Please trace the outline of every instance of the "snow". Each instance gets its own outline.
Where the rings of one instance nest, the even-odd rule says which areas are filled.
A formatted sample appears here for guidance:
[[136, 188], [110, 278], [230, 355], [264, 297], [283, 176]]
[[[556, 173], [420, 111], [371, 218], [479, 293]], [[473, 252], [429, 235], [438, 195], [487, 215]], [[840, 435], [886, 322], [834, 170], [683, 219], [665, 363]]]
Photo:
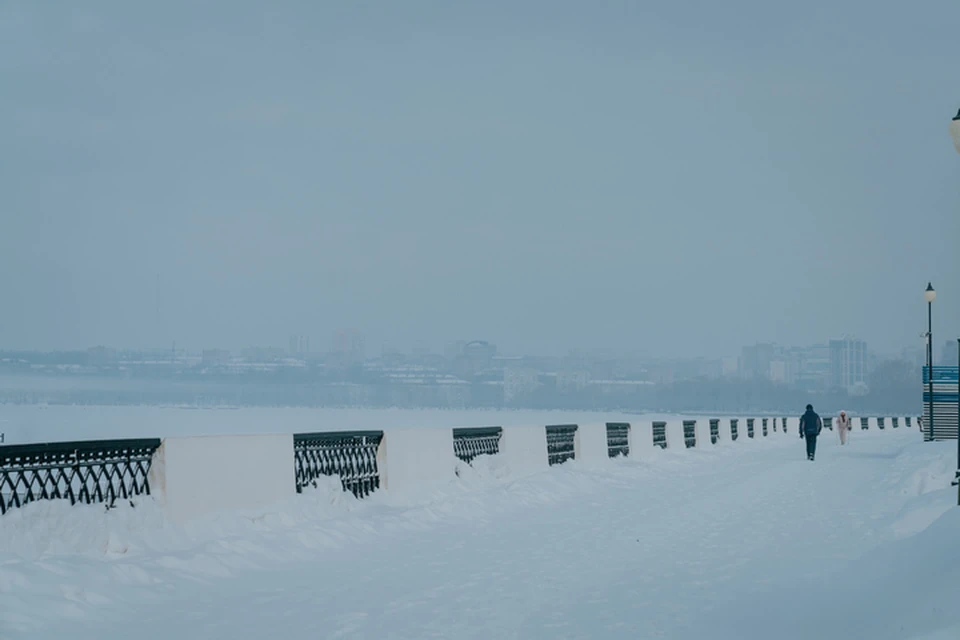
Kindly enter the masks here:
[[0, 517], [0, 638], [109, 638], [136, 635], [138, 639], [313, 637], [332, 638], [498, 638], [844, 639], [955, 640], [960, 629], [960, 514], [951, 482], [955, 443], [923, 443], [917, 429], [860, 432], [854, 444], [842, 448], [831, 434], [821, 438], [816, 463], [805, 461], [802, 440], [781, 434], [696, 449], [648, 450], [649, 458], [568, 463], [539, 471], [513, 469], [507, 456], [478, 457], [471, 466], [460, 463], [454, 479], [413, 496], [381, 491], [362, 501], [340, 491], [336, 479], [268, 508], [210, 514], [180, 526], [167, 521], [151, 498], [106, 512], [102, 507], [37, 502]]

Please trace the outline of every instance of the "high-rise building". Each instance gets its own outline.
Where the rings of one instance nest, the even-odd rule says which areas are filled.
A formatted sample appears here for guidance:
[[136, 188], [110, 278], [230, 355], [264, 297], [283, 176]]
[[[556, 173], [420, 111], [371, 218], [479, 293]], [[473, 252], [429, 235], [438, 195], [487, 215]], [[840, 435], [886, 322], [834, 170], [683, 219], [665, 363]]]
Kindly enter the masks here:
[[529, 368], [509, 368], [504, 370], [504, 398], [505, 402], [509, 403], [535, 391], [539, 385], [539, 375], [537, 371]]
[[581, 370], [574, 370], [572, 371], [558, 371], [556, 381], [557, 391], [561, 393], [578, 392], [582, 391], [587, 388], [590, 380], [589, 372]]
[[823, 390], [830, 386], [831, 371], [830, 366], [830, 350], [828, 344], [818, 344], [803, 349], [796, 354], [799, 364], [798, 372], [795, 381], [798, 387], [808, 390]]
[[858, 385], [865, 384], [867, 376], [867, 346], [865, 341], [847, 337], [841, 339], [829, 341], [830, 365], [830, 382], [832, 387], [837, 388], [850, 389]]
[[775, 356], [776, 348], [774, 344], [770, 343], [759, 343], [755, 345], [743, 347], [740, 364], [740, 369], [742, 377], [749, 379], [768, 379], [770, 376], [770, 366]]
[[332, 349], [329, 357], [331, 364], [343, 366], [356, 365], [362, 363], [365, 358], [365, 342], [363, 334], [356, 330], [350, 329], [344, 329], [336, 332]]
[[731, 356], [727, 357], [723, 357], [721, 361], [721, 377], [734, 377], [738, 374], [739, 368], [739, 359], [735, 356]]
[[309, 337], [296, 335], [289, 338], [289, 353], [292, 355], [304, 355], [309, 353]]
[[956, 340], [949, 340], [944, 343], [940, 354], [939, 355], [939, 360], [935, 361], [935, 366], [956, 366], [958, 363], [958, 345]]
[[796, 363], [795, 359], [791, 358], [789, 353], [776, 357], [770, 364], [770, 381], [781, 384], [792, 385], [796, 382], [799, 368]]

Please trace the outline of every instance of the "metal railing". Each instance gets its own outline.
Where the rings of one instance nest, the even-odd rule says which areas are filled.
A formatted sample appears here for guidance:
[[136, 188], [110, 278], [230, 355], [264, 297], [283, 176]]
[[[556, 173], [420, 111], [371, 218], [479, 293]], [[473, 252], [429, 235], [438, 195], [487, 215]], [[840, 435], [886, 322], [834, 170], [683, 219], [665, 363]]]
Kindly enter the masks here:
[[751, 418], [747, 418], [747, 434], [748, 438], [755, 438], [755, 419]]
[[453, 428], [453, 446], [455, 455], [461, 460], [469, 464], [475, 458], [480, 455], [495, 455], [499, 453], [499, 445], [502, 435], [502, 427], [482, 427], [478, 428]]
[[317, 486], [316, 479], [321, 475], [339, 477], [344, 491], [349, 491], [359, 498], [368, 496], [380, 486], [380, 478], [376, 454], [383, 437], [383, 431], [357, 431], [353, 432], [326, 432], [294, 434], [294, 449], [296, 489], [300, 494], [306, 486]]
[[658, 446], [662, 449], [666, 449], [668, 445], [666, 431], [666, 422], [660, 421], [654, 421], [652, 425], [652, 439], [654, 446]]
[[611, 459], [620, 456], [628, 457], [629, 453], [629, 441], [630, 423], [606, 423], [606, 430], [608, 455]]
[[899, 428], [899, 418], [897, 417], [893, 417], [891, 418], [892, 428], [895, 429]]
[[869, 418], [865, 417], [861, 417], [860, 419], [861, 429], [864, 430], [868, 430], [869, 428]]
[[823, 417], [822, 419], [824, 428], [832, 431], [833, 429], [833, 418], [831, 417]]
[[71, 503], [104, 503], [111, 509], [116, 501], [150, 493], [148, 475], [153, 455], [160, 445], [160, 439], [137, 439], [133, 440], [84, 441], [0, 446], [0, 514], [34, 501], [69, 499]]
[[906, 416], [905, 419], [905, 426], [909, 428], [913, 427], [912, 426], [912, 419], [910, 416]]
[[762, 436], [767, 438], [768, 434], [768, 419], [766, 418], [762, 418], [761, 420], [762, 432]]
[[696, 431], [696, 420], [685, 420], [683, 423], [684, 443], [686, 448], [694, 448], [697, 446]]
[[736, 441], [739, 436], [738, 429], [739, 423], [739, 419], [730, 419], [730, 423], [731, 437], [732, 441]]
[[883, 417], [878, 417], [877, 419], [877, 423], [878, 429], [882, 430], [885, 429], [885, 418]]
[[548, 456], [549, 465], [556, 465], [575, 458], [575, 437], [577, 430], [577, 425], [550, 425], [545, 427], [546, 433]]
[[712, 444], [716, 444], [720, 438], [719, 425], [720, 422], [719, 419], [710, 419], [709, 422], [710, 435]]

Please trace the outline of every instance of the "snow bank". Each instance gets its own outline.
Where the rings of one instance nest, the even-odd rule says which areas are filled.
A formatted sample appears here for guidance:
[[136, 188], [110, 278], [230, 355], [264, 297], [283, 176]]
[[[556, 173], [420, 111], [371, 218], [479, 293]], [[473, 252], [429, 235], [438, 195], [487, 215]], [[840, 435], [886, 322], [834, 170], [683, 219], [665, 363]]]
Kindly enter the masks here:
[[0, 518], [0, 629], [14, 637], [110, 637], [110, 631], [138, 623], [145, 639], [194, 636], [269, 637], [280, 620], [287, 635], [365, 637], [537, 637], [548, 624], [552, 637], [784, 638], [944, 639], [960, 626], [955, 575], [960, 575], [956, 494], [948, 484], [955, 443], [922, 443], [911, 433], [866, 434], [847, 448], [826, 438], [816, 464], [803, 461], [802, 444], [795, 438], [770, 438], [754, 446], [709, 447], [694, 455], [675, 449], [651, 458], [620, 458], [601, 465], [578, 462], [547, 469], [544, 427], [506, 428], [500, 456], [477, 456], [470, 465], [457, 461], [454, 479], [408, 495], [380, 490], [362, 501], [342, 492], [336, 478], [321, 478], [318, 487], [272, 505], [200, 515], [182, 525], [170, 523], [153, 497], [112, 508], [36, 502]]
[[[796, 640], [815, 638], [869, 638], [873, 640], [946, 640], [960, 637], [960, 523], [956, 488], [950, 486], [956, 461], [955, 444], [915, 442], [882, 454], [870, 449], [861, 453], [849, 445], [842, 450], [849, 462], [868, 462], [876, 467], [879, 479], [870, 486], [874, 495], [851, 492], [842, 486], [837, 493], [844, 496], [850, 512], [880, 496], [886, 496], [885, 502], [903, 505], [891, 518], [871, 515], [877, 525], [867, 525], [859, 535], [840, 539], [820, 539], [826, 533], [812, 522], [799, 523], [795, 538], [786, 542], [785, 554], [800, 554], [798, 560], [803, 563], [803, 540], [808, 536], [818, 544], [836, 546], [838, 558], [830, 570], [758, 587], [757, 598], [774, 591], [777, 597], [764, 600], [764, 607], [751, 613], [751, 637]], [[714, 637], [736, 637], [743, 629], [744, 608], [718, 613], [712, 623]], [[870, 550], [847, 561], [839, 559], [865, 544]], [[852, 518], [849, 512], [839, 510], [831, 517], [838, 522]], [[858, 442], [883, 442], [876, 434], [865, 435]], [[817, 495], [814, 500], [827, 500], [825, 496]], [[815, 485], [827, 489], [826, 482]]]
[[954, 505], [930, 525], [912, 537], [885, 545], [827, 575], [803, 582], [794, 589], [780, 595], [790, 606], [774, 606], [758, 619], [760, 629], [769, 628], [773, 637], [791, 639], [827, 637], [870, 638], [874, 640], [947, 637], [956, 638], [960, 635], [947, 635], [960, 629], [960, 544], [960, 509]]

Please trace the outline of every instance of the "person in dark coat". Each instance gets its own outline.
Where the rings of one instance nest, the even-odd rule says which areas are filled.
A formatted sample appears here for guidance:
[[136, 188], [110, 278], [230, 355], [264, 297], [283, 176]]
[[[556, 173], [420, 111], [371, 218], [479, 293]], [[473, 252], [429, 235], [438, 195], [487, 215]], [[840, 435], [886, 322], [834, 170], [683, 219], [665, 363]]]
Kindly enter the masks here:
[[801, 439], [805, 439], [808, 460], [813, 461], [815, 457], [817, 438], [820, 434], [823, 427], [823, 423], [820, 417], [813, 409], [812, 404], [807, 404], [805, 412], [800, 420], [799, 430]]

